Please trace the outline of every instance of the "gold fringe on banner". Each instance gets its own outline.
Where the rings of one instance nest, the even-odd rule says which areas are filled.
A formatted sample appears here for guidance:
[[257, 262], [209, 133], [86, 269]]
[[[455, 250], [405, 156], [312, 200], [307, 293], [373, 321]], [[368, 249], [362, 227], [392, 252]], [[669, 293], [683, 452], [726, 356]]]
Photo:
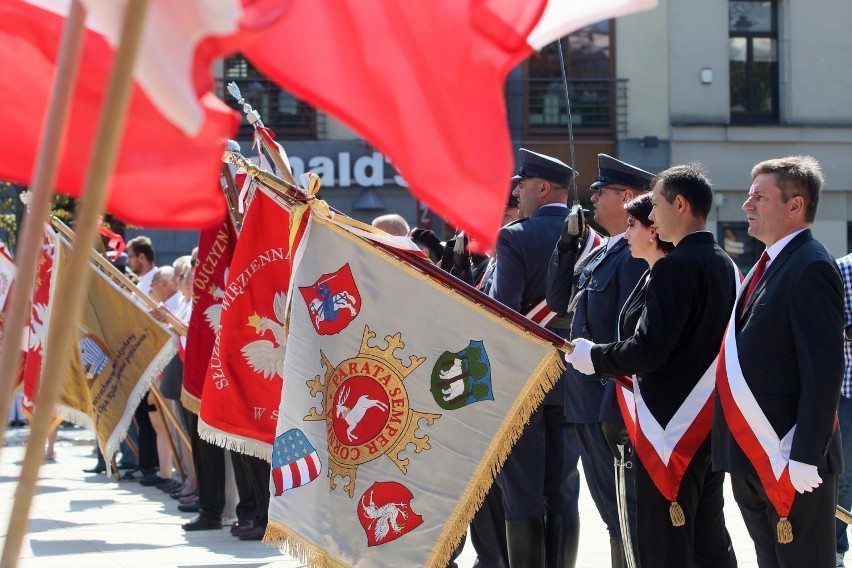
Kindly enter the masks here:
[[188, 392], [185, 388], [182, 388], [181, 396], [180, 401], [183, 407], [190, 412], [196, 415], [200, 414], [200, 407], [201, 401], [193, 395]]
[[431, 568], [443, 568], [447, 566], [451, 555], [461, 541], [476, 511], [480, 508], [485, 497], [507, 457], [512, 447], [522, 434], [532, 415], [541, 404], [547, 392], [554, 386], [564, 371], [564, 364], [561, 354], [555, 347], [551, 347], [548, 354], [540, 363], [533, 373], [526, 389], [520, 393], [500, 428], [496, 433], [478, 466], [448, 519], [424, 567]]
[[277, 546], [285, 553], [297, 558], [309, 568], [349, 568], [349, 566], [334, 559], [323, 549], [313, 544], [285, 526], [270, 518], [267, 527], [262, 543]]
[[783, 544], [787, 544], [793, 541], [793, 537], [792, 526], [790, 522], [787, 517], [781, 517], [777, 525], [777, 539], [779, 543]]
[[675, 501], [672, 501], [670, 507], [669, 512], [671, 520], [673, 526], [678, 527], [685, 525], [685, 516], [681, 506]]

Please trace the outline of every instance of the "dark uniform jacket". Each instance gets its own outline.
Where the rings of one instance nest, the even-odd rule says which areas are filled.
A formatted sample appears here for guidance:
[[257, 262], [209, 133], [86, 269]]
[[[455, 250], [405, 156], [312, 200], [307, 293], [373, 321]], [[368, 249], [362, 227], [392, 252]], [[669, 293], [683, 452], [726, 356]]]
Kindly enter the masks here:
[[[490, 296], [510, 308], [523, 314], [545, 299], [547, 269], [551, 254], [561, 234], [562, 226], [569, 211], [566, 205], [547, 205], [538, 209], [532, 217], [508, 224], [500, 230], [496, 248], [496, 264]], [[549, 404], [563, 404], [564, 392], [561, 379], [557, 386], [548, 393], [545, 402]]]
[[[811, 230], [805, 230], [792, 239], [772, 261], [753, 292], [736, 326], [739, 360], [746, 382], [780, 440], [795, 424], [790, 459], [840, 473], [843, 468], [839, 435], [833, 435], [836, 411], [844, 374], [843, 330], [844, 312], [844, 294], [842, 281], [835, 262], [824, 246], [812, 238]], [[718, 397], [715, 406], [712, 440], [714, 469], [737, 473], [747, 473], [755, 471], [728, 429]], [[747, 288], [750, 279], [746, 279], [742, 287]]]
[[[597, 343], [611, 343], [617, 339], [617, 323], [619, 312], [639, 279], [648, 266], [645, 260], [632, 258], [627, 241], [622, 237], [607, 253], [605, 245], [593, 251], [585, 265], [585, 274], [581, 279], [582, 289], [578, 289], [571, 327], [571, 339], [583, 337]], [[590, 423], [602, 421], [619, 424], [623, 423], [614, 395], [614, 389], [607, 389], [599, 376], [582, 374], [569, 365], [567, 372], [565, 411], [567, 419], [574, 423]], [[577, 253], [563, 253], [555, 246], [550, 262], [547, 281], [547, 300], [549, 308], [558, 314], [565, 314], [572, 300], [572, 283]]]
[[644, 310], [636, 334], [619, 342], [594, 346], [590, 353], [597, 372], [637, 376], [645, 403], [660, 425], [665, 427], [718, 354], [722, 339], [735, 298], [734, 266], [730, 259], [715, 242], [713, 235], [705, 230], [685, 236], [671, 253], [657, 261], [651, 269]]

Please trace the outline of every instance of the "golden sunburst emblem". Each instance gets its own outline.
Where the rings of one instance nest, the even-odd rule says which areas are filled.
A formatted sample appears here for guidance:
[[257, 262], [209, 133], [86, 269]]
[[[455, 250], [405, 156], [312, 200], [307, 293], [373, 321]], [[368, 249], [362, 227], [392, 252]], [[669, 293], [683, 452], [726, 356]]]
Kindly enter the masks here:
[[313, 407], [303, 420], [326, 421], [330, 489], [336, 489], [335, 477], [348, 477], [350, 481], [343, 487], [352, 499], [358, 466], [387, 454], [403, 474], [407, 473], [410, 458], [401, 458], [400, 453], [413, 443], [415, 454], [431, 448], [428, 436], [416, 437], [421, 418], [430, 426], [442, 415], [417, 411], [410, 408], [408, 394], [403, 381], [426, 359], [410, 355], [408, 366], [394, 355], [394, 351], [405, 348], [400, 332], [384, 338], [388, 346], [384, 349], [368, 344], [377, 335], [365, 326], [360, 349], [357, 355], [334, 366], [321, 350], [321, 365], [325, 368], [324, 377], [318, 376], [306, 382], [312, 397], [322, 393], [322, 408]]

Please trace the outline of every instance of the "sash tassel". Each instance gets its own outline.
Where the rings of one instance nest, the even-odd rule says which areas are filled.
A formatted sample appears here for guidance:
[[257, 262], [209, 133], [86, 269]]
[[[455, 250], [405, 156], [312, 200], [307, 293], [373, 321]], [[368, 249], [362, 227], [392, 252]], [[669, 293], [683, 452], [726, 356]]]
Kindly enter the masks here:
[[793, 541], [793, 537], [792, 526], [790, 522], [786, 516], [785, 517], [781, 517], [777, 525], [777, 539], [780, 544], [787, 544]]
[[671, 520], [673, 526], [678, 527], [685, 525], [685, 516], [682, 508], [676, 501], [672, 501], [670, 507], [669, 512]]

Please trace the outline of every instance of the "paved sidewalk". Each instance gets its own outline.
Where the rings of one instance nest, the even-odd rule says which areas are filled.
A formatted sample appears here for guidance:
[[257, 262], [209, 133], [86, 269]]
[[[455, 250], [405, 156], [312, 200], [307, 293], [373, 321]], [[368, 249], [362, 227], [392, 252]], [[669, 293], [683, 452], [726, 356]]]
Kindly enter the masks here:
[[[240, 566], [288, 568], [302, 567], [301, 563], [260, 542], [240, 541], [228, 533], [228, 529], [185, 533], [180, 526], [195, 515], [177, 512], [175, 501], [157, 488], [140, 486], [137, 482], [110, 482], [105, 475], [85, 474], [82, 469], [94, 465], [91, 435], [82, 429], [61, 428], [56, 446], [57, 461], [43, 466], [30, 517], [29, 533], [23, 546], [19, 566], [23, 568], [120, 567], [164, 566], [178, 567], [201, 566]], [[2, 448], [0, 456], [0, 537], [5, 539], [28, 429], [23, 427], [7, 431], [7, 446]], [[608, 537], [588, 493], [581, 494], [580, 509], [582, 522], [580, 552], [577, 568], [601, 568], [610, 566]], [[726, 497], [726, 516], [741, 568], [757, 567], [752, 545], [729, 491]], [[459, 561], [460, 568], [470, 568], [475, 557], [469, 540]]]

